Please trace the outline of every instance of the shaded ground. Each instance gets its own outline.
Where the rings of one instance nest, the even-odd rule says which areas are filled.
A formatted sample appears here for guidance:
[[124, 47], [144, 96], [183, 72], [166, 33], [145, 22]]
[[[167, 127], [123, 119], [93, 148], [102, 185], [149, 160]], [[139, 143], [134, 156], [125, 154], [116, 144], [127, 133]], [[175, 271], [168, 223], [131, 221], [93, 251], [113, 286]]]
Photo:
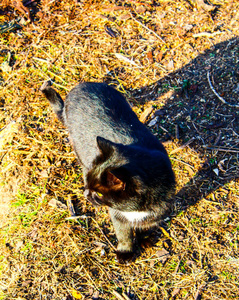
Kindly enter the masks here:
[[[0, 124], [1, 199], [0, 256], [0, 299], [191, 299], [236, 299], [239, 293], [238, 225], [239, 221], [238, 209], [239, 203], [238, 180], [239, 126], [238, 110], [239, 80], [239, 41], [238, 36], [239, 20], [239, 5], [234, 1], [210, 1], [216, 8], [210, 12], [197, 8], [193, 1], [45, 1], [5, 1], [0, 8], [0, 26], [5, 26], [0, 41]], [[84, 201], [81, 172], [68, 141], [67, 133], [55, 118], [39, 89], [43, 81], [50, 78], [54, 79], [56, 88], [63, 95], [80, 81], [105, 81], [124, 93], [138, 115], [164, 143], [169, 153], [177, 179], [177, 192], [174, 211], [168, 220], [163, 221], [163, 229], [159, 229], [148, 237], [150, 247], [142, 248], [139, 244], [136, 261], [124, 267], [116, 262], [113, 247], [117, 243], [111, 223], [105, 209], [98, 211]], [[73, 201], [81, 217], [77, 222], [66, 220], [69, 215], [66, 204], [69, 196]], [[8, 24], [15, 19], [21, 29]]]

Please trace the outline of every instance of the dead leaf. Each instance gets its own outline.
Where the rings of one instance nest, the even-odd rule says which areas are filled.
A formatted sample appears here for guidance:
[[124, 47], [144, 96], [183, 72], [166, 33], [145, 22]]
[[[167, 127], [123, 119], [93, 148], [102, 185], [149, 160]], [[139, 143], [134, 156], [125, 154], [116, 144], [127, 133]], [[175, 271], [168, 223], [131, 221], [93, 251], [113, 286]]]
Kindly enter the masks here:
[[40, 177], [44, 178], [48, 178], [48, 174], [47, 170], [43, 170], [39, 173]]
[[120, 10], [124, 10], [124, 6], [115, 6], [101, 10], [104, 12], [110, 12]]
[[151, 120], [148, 125], [150, 127], [154, 126], [158, 121], [158, 117], [157, 116]]
[[168, 69], [170, 70], [174, 69], [174, 64], [173, 60], [170, 60], [167, 66]]
[[72, 289], [71, 294], [72, 292], [72, 296], [76, 299], [82, 299], [82, 297], [81, 293], [74, 289]]
[[127, 20], [131, 18], [131, 15], [128, 13], [122, 15], [118, 18], [121, 20]]
[[225, 165], [225, 161], [229, 160], [226, 158], [227, 159], [220, 160], [218, 164], [218, 167], [220, 171], [225, 172], [226, 172]]
[[174, 297], [180, 292], [180, 288], [174, 288], [174, 289], [171, 296]]
[[57, 208], [63, 210], [67, 210], [67, 206], [61, 202], [57, 200], [54, 198], [52, 198], [48, 203], [48, 205], [54, 208]]
[[158, 250], [156, 253], [157, 257], [158, 257], [160, 262], [162, 263], [167, 262], [165, 261], [169, 258], [170, 254], [167, 250], [163, 249], [162, 250]]
[[139, 5], [141, 6], [136, 7], [135, 11], [139, 14], [143, 14], [146, 10], [146, 9], [143, 5]]
[[99, 297], [99, 291], [95, 291], [92, 296], [92, 298], [93, 300], [97, 300]]
[[12, 66], [11, 68], [8, 62], [8, 61], [6, 61], [1, 64], [1, 69], [3, 73], [10, 73], [12, 70]]
[[156, 62], [159, 62], [157, 63], [161, 62], [161, 61], [163, 57], [163, 53], [164, 52], [160, 51], [156, 53], [158, 54], [155, 55]]
[[23, 247], [24, 243], [22, 240], [20, 240], [16, 243], [15, 247], [16, 251], [21, 251], [19, 250]]
[[150, 52], [147, 52], [147, 57], [150, 63], [153, 63], [154, 62], [153, 55], [152, 51], [148, 51]]
[[96, 247], [91, 250], [93, 253], [100, 252], [104, 253], [103, 254], [104, 257], [105, 251], [102, 252], [106, 246], [104, 243], [98, 242], [94, 242], [94, 244]]

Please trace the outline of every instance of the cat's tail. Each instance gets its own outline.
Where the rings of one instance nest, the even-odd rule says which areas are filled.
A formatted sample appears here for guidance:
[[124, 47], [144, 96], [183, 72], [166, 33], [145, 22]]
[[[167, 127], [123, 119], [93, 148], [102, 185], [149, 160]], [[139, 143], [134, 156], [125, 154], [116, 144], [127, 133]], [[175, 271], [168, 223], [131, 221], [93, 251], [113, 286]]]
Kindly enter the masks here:
[[59, 120], [64, 124], [63, 110], [64, 106], [64, 102], [59, 94], [51, 87], [52, 83], [50, 79], [49, 81], [44, 82], [40, 89], [41, 93], [42, 91], [46, 97], [49, 101], [51, 105]]

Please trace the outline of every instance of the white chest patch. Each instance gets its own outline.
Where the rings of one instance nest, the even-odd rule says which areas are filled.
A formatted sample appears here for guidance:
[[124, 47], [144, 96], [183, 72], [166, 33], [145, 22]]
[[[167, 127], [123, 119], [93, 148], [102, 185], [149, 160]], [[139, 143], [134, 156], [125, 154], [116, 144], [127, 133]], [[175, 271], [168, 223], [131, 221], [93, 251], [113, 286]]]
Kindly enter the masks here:
[[119, 212], [129, 221], [135, 223], [133, 222], [137, 222], [141, 221], [150, 215], [150, 214], [151, 213], [142, 211], [140, 212], [136, 211], [128, 212], [121, 212], [123, 211]]

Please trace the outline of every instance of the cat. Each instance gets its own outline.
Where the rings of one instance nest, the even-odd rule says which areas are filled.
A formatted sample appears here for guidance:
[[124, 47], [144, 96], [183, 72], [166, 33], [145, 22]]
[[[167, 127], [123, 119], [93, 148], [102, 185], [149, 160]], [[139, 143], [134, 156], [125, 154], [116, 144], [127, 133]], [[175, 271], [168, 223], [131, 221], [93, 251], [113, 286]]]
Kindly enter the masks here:
[[46, 81], [40, 89], [49, 101], [55, 113], [68, 130], [71, 142], [82, 169], [85, 189], [84, 196], [92, 203], [97, 206], [102, 205], [108, 206], [110, 215], [115, 231], [118, 242], [117, 251], [117, 258], [119, 262], [126, 262], [133, 258], [134, 254], [133, 235], [133, 229], [146, 230], [155, 227], [171, 206], [175, 188], [175, 178], [169, 158], [165, 149], [159, 141], [148, 129], [145, 125], [140, 122], [123, 95], [112, 87], [104, 83], [95, 83], [91, 82], [81, 83], [71, 90], [64, 102], [60, 96], [51, 86], [51, 81]]

